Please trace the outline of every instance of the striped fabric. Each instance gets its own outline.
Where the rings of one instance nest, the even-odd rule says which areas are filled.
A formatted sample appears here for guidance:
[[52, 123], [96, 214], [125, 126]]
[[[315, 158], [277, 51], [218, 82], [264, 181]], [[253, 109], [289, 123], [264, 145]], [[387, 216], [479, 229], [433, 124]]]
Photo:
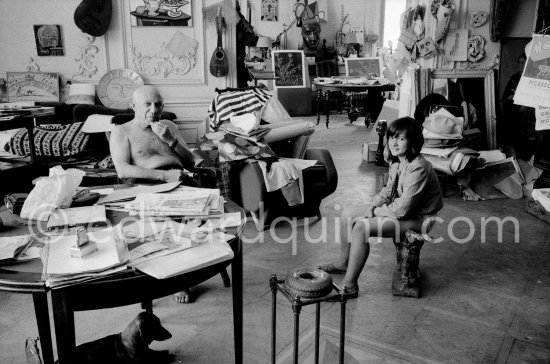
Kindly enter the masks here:
[[261, 89], [256, 88], [239, 91], [229, 91], [216, 95], [212, 102], [208, 111], [208, 115], [210, 120], [210, 131], [215, 131], [222, 122], [229, 121], [230, 117], [254, 112], [260, 110], [271, 96]]
[[[35, 127], [33, 131], [33, 136], [36, 156], [50, 156], [61, 157], [74, 155], [83, 151], [89, 139], [89, 135], [81, 131], [83, 123], [79, 122], [65, 125], [44, 125]], [[5, 151], [16, 155], [23, 156], [30, 154], [30, 150], [28, 132], [27, 128], [22, 128], [16, 133], [4, 147]]]

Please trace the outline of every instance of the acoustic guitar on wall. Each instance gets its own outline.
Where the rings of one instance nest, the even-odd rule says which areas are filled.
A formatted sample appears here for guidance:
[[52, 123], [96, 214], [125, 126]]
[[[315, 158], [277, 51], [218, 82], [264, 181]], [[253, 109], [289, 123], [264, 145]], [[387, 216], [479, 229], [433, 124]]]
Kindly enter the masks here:
[[215, 77], [223, 77], [228, 74], [229, 66], [226, 53], [222, 46], [222, 35], [225, 28], [225, 21], [221, 13], [221, 8], [219, 8], [218, 13], [216, 17], [217, 43], [217, 47], [214, 51], [210, 63], [210, 73]]

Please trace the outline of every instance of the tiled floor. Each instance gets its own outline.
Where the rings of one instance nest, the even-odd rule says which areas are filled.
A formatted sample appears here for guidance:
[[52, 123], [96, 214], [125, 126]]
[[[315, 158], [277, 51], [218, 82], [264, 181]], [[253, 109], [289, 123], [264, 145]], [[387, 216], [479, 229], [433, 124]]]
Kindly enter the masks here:
[[[524, 211], [525, 200], [501, 200], [466, 202], [460, 200], [456, 190], [450, 190], [440, 215], [444, 221], [432, 230], [431, 235], [443, 237], [442, 243], [425, 245], [421, 255], [424, 295], [421, 299], [392, 297], [391, 292], [391, 275], [396, 262], [392, 243], [371, 244], [371, 254], [361, 277], [359, 298], [348, 302], [346, 325], [346, 363], [519, 363], [550, 363], [550, 263], [549, 226]], [[339, 173], [338, 191], [323, 201], [322, 212], [325, 219], [307, 227], [281, 224], [275, 230], [258, 235], [249, 221], [244, 235], [250, 242], [244, 246], [244, 347], [246, 363], [268, 363], [270, 359], [270, 335], [271, 295], [268, 278], [274, 273], [282, 277], [292, 268], [312, 266], [336, 257], [339, 249], [335, 236], [334, 220], [341, 206], [369, 200], [382, 185], [384, 169], [361, 161], [361, 145], [369, 133], [360, 120], [350, 125], [344, 116], [331, 116], [330, 129], [326, 130], [322, 122], [317, 128], [309, 147], [325, 147], [331, 151]], [[231, 315], [231, 289], [224, 288], [218, 276], [196, 288], [197, 301], [190, 305], [177, 304], [169, 297], [155, 301], [154, 310], [173, 336], [169, 341], [153, 343], [154, 348], [171, 350], [174, 363], [224, 363], [233, 361], [233, 339]], [[30, 296], [0, 293], [0, 363], [24, 363], [24, 338], [37, 335]], [[76, 314], [77, 343], [93, 340], [121, 330], [141, 310], [135, 306]], [[337, 363], [339, 344], [339, 303], [324, 303], [321, 307], [321, 363]], [[277, 308], [277, 359], [283, 363], [292, 363], [293, 314], [289, 302], [279, 296]], [[313, 362], [314, 307], [308, 306], [302, 311], [300, 326], [300, 363]], [[500, 243], [496, 226], [488, 223], [486, 235], [481, 232], [482, 218], [490, 216], [518, 218], [520, 242], [515, 243], [513, 224], [505, 225]], [[461, 216], [471, 218], [473, 226], [452, 219]], [[322, 238], [320, 243], [306, 242], [305, 235]], [[381, 117], [390, 119], [395, 115], [386, 108]], [[455, 243], [451, 238], [465, 239], [471, 233], [469, 242]], [[486, 236], [486, 243], [481, 242], [482, 235]], [[334, 276], [337, 283], [342, 276]]]

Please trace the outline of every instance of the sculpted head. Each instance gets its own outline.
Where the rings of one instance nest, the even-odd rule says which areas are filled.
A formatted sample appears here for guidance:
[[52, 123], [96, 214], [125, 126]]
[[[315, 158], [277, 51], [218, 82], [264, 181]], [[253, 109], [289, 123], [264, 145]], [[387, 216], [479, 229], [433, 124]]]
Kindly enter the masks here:
[[310, 50], [317, 50], [320, 41], [320, 37], [321, 29], [320, 25], [317, 21], [309, 20], [304, 22], [302, 28], [302, 33], [304, 48]]
[[147, 85], [146, 86], [142, 86], [134, 90], [131, 107], [135, 112], [135, 119], [144, 121], [148, 124], [159, 121], [163, 106], [163, 100], [157, 88], [153, 86]]

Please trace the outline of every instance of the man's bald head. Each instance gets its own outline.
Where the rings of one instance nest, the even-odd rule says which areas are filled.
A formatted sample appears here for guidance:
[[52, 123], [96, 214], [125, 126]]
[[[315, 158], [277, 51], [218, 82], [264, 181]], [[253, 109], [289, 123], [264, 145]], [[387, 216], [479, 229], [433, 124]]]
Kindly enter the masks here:
[[159, 121], [163, 107], [163, 100], [157, 88], [153, 86], [148, 85], [142, 86], [133, 91], [132, 108], [135, 112], [134, 120], [143, 121], [146, 125]]
[[[149, 85], [145, 85], [139, 87], [134, 90], [133, 95], [132, 103], [135, 104], [138, 100], [140, 101], [144, 99], [160, 99], [161, 102], [163, 102], [162, 96], [160, 94], [157, 88], [153, 86]], [[134, 105], [131, 106], [134, 107]]]

